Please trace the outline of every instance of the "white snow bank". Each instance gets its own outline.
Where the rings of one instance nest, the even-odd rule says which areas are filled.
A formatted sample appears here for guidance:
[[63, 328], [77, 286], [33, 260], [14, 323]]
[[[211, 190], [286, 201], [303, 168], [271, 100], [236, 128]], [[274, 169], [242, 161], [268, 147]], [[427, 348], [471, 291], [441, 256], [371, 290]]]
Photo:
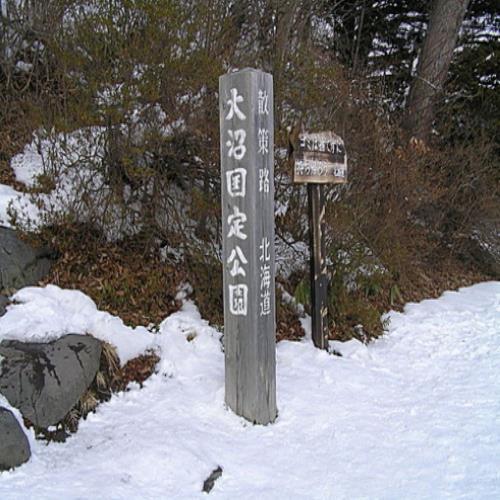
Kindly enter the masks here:
[[40, 142], [35, 137], [32, 142], [25, 145], [23, 151], [13, 157], [10, 164], [17, 181], [22, 183], [29, 187], [35, 187], [38, 177], [45, 172], [44, 167], [44, 163], [42, 155], [42, 151], [46, 154], [45, 150], [50, 146], [46, 141], [43, 148]]
[[122, 364], [154, 347], [154, 335], [143, 327], [132, 328], [125, 325], [121, 319], [103, 311], [99, 311], [93, 301], [82, 292], [74, 290], [65, 290], [53, 285], [49, 285], [43, 288], [35, 287], [23, 288], [11, 298], [18, 303], [8, 307], [5, 315], [0, 318], [0, 340], [9, 339], [30, 342], [45, 342], [54, 340], [69, 333], [84, 334], [89, 334], [101, 340], [109, 342], [116, 347]]
[[500, 488], [500, 282], [492, 282], [445, 294], [440, 299], [409, 305], [403, 313], [390, 313], [392, 321], [388, 335], [369, 346], [353, 342], [335, 347], [343, 353], [343, 358], [315, 349], [310, 342], [281, 342], [277, 347], [277, 378], [279, 419], [271, 426], [254, 426], [233, 414], [224, 406], [224, 360], [219, 333], [202, 320], [191, 302], [162, 323], [157, 340], [163, 354], [158, 373], [148, 380], [142, 390], [132, 387], [131, 391], [117, 395], [82, 422], [79, 432], [64, 444], [35, 443], [32, 460], [15, 471], [0, 475], [0, 498], [74, 499], [81, 498], [112, 499], [207, 498], [201, 491], [204, 479], [219, 465], [224, 469], [209, 498], [240, 499], [445, 499], [497, 499]]

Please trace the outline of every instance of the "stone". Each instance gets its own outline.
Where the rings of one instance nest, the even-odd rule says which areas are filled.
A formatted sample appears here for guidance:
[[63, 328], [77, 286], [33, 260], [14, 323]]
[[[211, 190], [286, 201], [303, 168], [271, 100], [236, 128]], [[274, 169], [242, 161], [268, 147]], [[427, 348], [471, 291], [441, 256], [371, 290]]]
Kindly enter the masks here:
[[0, 295], [0, 317], [4, 315], [6, 311], [6, 305], [7, 305], [9, 301], [8, 298], [3, 295]]
[[34, 285], [48, 274], [52, 264], [52, 252], [46, 248], [34, 249], [25, 242], [18, 238], [15, 231], [4, 227], [0, 227], [0, 291], [3, 289], [18, 289], [30, 285]]
[[20, 424], [12, 412], [6, 408], [0, 407], [0, 471], [8, 470], [18, 466], [28, 461], [31, 455], [29, 442]]
[[202, 491], [206, 493], [210, 493], [214, 486], [216, 481], [222, 476], [223, 471], [222, 467], [218, 466], [217, 468], [213, 470], [209, 477], [205, 480], [203, 486]]
[[0, 393], [4, 395], [12, 406], [19, 409], [24, 417], [38, 427], [46, 428], [62, 420], [88, 388], [94, 379], [99, 367], [102, 347], [100, 341], [90, 336], [70, 334], [50, 343], [27, 343], [5, 340], [0, 343], [0, 357], [3, 357], [0, 367]]

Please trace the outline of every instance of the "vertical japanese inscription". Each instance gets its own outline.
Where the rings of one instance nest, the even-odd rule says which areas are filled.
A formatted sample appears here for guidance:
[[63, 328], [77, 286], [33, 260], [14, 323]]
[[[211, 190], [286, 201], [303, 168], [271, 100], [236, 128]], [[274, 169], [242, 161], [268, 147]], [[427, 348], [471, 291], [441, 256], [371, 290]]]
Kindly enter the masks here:
[[224, 329], [226, 380], [226, 403], [238, 414], [256, 423], [267, 424], [276, 418], [275, 351], [275, 299], [274, 254], [273, 109], [273, 97], [272, 76], [257, 70], [246, 69], [238, 72], [222, 76], [219, 85], [221, 147], [221, 164], [224, 292]]

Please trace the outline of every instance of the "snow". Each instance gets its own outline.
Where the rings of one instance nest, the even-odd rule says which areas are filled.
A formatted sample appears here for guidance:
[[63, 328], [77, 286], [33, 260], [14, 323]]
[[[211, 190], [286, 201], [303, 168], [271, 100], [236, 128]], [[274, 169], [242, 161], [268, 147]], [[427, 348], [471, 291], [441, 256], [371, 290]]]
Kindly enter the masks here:
[[6, 185], [0, 184], [0, 225], [8, 227], [11, 227], [10, 220], [10, 212], [12, 208], [29, 219], [37, 219], [39, 211], [35, 204], [30, 200], [29, 195], [17, 191], [11, 187]]
[[35, 229], [43, 225], [47, 216], [72, 212], [80, 213], [83, 221], [88, 214], [88, 207], [82, 202], [79, 187], [83, 186], [95, 195], [93, 201], [96, 207], [103, 206], [102, 200], [105, 194], [102, 178], [93, 171], [88, 159], [93, 158], [98, 162], [103, 156], [103, 127], [90, 127], [77, 130], [69, 134], [56, 134], [42, 130], [34, 132], [32, 142], [26, 144], [22, 152], [11, 158], [11, 167], [17, 180], [30, 188], [36, 187], [38, 179], [43, 175], [55, 182], [55, 188], [49, 193], [21, 193], [8, 186], [0, 185], [0, 224], [10, 225], [9, 203], [16, 212], [17, 222], [22, 228]]
[[309, 257], [309, 247], [304, 241], [296, 241], [288, 234], [283, 237], [279, 236], [275, 239], [276, 253], [275, 265], [277, 274], [278, 274], [286, 278], [290, 277], [293, 272], [307, 268]]
[[[39, 141], [35, 139], [30, 143], [26, 144], [22, 152], [14, 156], [11, 160], [11, 167], [15, 175], [17, 181], [22, 183], [29, 187], [35, 187], [38, 176], [44, 173], [44, 163], [42, 154], [40, 152], [42, 149]], [[49, 144], [44, 144], [44, 149], [48, 148]]]
[[[119, 204], [109, 202], [110, 188], [104, 181], [102, 161], [105, 156], [106, 128], [97, 126], [78, 129], [70, 133], [61, 133], [57, 134], [53, 131], [40, 130], [33, 134], [33, 140], [24, 147], [23, 151], [11, 158], [11, 167], [17, 180], [30, 188], [37, 187], [38, 180], [42, 177], [53, 182], [53, 189], [47, 193], [20, 193], [7, 186], [0, 185], [0, 224], [10, 225], [7, 209], [10, 202], [14, 203], [13, 208], [17, 208], [18, 225], [35, 231], [58, 216], [71, 214], [83, 222], [94, 219], [99, 223], [109, 239], [114, 241], [125, 234], [132, 234], [141, 228], [131, 215], [124, 218]], [[130, 193], [124, 190], [124, 200], [133, 208], [138, 206], [130, 197]]]
[[[31, 142], [27, 143], [22, 151], [11, 159], [10, 164], [17, 181], [26, 185], [32, 192], [22, 193], [0, 183], [0, 225], [20, 227], [29, 230], [37, 230], [67, 216], [81, 222], [91, 222], [102, 230], [108, 240], [115, 241], [138, 232], [142, 229], [142, 221], [139, 216], [142, 210], [140, 198], [144, 196], [142, 189], [152, 190], [151, 184], [135, 191], [130, 185], [125, 185], [117, 197], [106, 175], [106, 162], [109, 131], [104, 126], [84, 127], [64, 134], [42, 129], [35, 132]], [[140, 144], [146, 135], [155, 132], [166, 138], [186, 127], [182, 119], [166, 122], [167, 115], [159, 105], [138, 105], [130, 109], [127, 122], [119, 125], [119, 132], [130, 141], [129, 146]], [[118, 85], [110, 89], [104, 89], [96, 98], [102, 101], [101, 105], [113, 98], [113, 92], [120, 93]], [[177, 203], [183, 207], [189, 203], [184, 192], [172, 186], [171, 199], [180, 198]], [[144, 166], [149, 160], [146, 155], [136, 158], [138, 168]], [[15, 210], [15, 224], [11, 224], [11, 209]], [[168, 220], [163, 214], [158, 214], [160, 220]]]
[[143, 327], [132, 328], [125, 325], [121, 319], [103, 311], [99, 311], [93, 301], [82, 292], [75, 290], [64, 290], [54, 285], [49, 285], [43, 288], [35, 287], [26, 287], [17, 292], [12, 298], [17, 304], [9, 306], [6, 314], [0, 318], [0, 340], [19, 340], [29, 342], [49, 342], [69, 333], [82, 334], [89, 334], [101, 340], [109, 342], [117, 348], [117, 352], [122, 364], [154, 347], [154, 335]]
[[[491, 282], [444, 294], [441, 298], [407, 305], [403, 313], [391, 312], [388, 335], [367, 346], [355, 341], [331, 346], [343, 353], [343, 358], [315, 349], [309, 340], [277, 344], [278, 420], [270, 426], [253, 426], [235, 415], [224, 406], [224, 360], [219, 333], [204, 321], [193, 303], [186, 301], [182, 309], [164, 320], [154, 341], [162, 356], [158, 373], [152, 376], [141, 390], [133, 384], [128, 392], [118, 394], [83, 421], [78, 432], [64, 444], [34, 442], [32, 460], [18, 469], [0, 475], [0, 498], [5, 500], [26, 498], [49, 499], [104, 498], [108, 499], [205, 498], [201, 490], [204, 481], [219, 464], [224, 470], [209, 497], [247, 499], [401, 498], [430, 499], [449, 498], [498, 499], [500, 488], [500, 292], [500, 282]], [[83, 316], [96, 316], [93, 306], [77, 292], [67, 303], [61, 298], [66, 292], [48, 288], [43, 290], [29, 289], [20, 296], [25, 302], [10, 307], [6, 316], [31, 303], [35, 315], [34, 301], [53, 294], [70, 312], [72, 299], [82, 305]]]

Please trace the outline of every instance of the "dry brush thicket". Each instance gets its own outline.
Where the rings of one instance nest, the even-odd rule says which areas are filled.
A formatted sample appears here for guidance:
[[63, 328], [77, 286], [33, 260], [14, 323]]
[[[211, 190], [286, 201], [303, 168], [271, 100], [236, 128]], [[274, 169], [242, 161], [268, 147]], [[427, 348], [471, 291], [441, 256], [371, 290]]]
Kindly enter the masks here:
[[[282, 207], [277, 218], [278, 247], [290, 251], [290, 267], [278, 278], [285, 290], [305, 302], [308, 270], [302, 242], [307, 242], [305, 189], [291, 184], [291, 144], [300, 129], [333, 129], [346, 140], [349, 160], [349, 184], [328, 189], [328, 250], [332, 265], [332, 336], [369, 338], [381, 332], [380, 312], [389, 307], [485, 276], [479, 262], [469, 257], [468, 245], [480, 222], [498, 217], [498, 145], [493, 136], [495, 125], [471, 112], [471, 102], [482, 111], [499, 105], [485, 100], [494, 95], [467, 82], [468, 95], [460, 95], [461, 66], [454, 65], [448, 91], [445, 87], [436, 104], [435, 132], [427, 143], [407, 136], [401, 125], [404, 117], [404, 96], [411, 79], [410, 44], [414, 51], [423, 38], [428, 12], [422, 2], [402, 3], [398, 19], [391, 1], [376, 9], [373, 2], [309, 2], [298, 0], [243, 2], [213, 0], [209, 2], [133, 0], [52, 0], [45, 2], [12, 2], [0, 39], [0, 181], [13, 183], [7, 162], [36, 131], [45, 139], [46, 172], [42, 188], [49, 189], [63, 171], [79, 172], [82, 180], [75, 203], [63, 214], [48, 211], [49, 226], [41, 235], [59, 249], [62, 257], [53, 277], [62, 286], [79, 286], [96, 299], [100, 306], [124, 315], [132, 323], [156, 322], [174, 306], [175, 289], [184, 279], [190, 282], [203, 315], [218, 325], [222, 323], [221, 289], [218, 76], [230, 70], [253, 65], [273, 73], [275, 85], [277, 207]], [[292, 305], [279, 307], [280, 339], [300, 335]], [[85, 129], [94, 154], [70, 150], [72, 132]], [[380, 47], [391, 37], [395, 48], [384, 53]], [[401, 37], [403, 21], [411, 28]], [[470, 50], [459, 56], [469, 63]], [[381, 40], [378, 52], [373, 50], [374, 40]]]

